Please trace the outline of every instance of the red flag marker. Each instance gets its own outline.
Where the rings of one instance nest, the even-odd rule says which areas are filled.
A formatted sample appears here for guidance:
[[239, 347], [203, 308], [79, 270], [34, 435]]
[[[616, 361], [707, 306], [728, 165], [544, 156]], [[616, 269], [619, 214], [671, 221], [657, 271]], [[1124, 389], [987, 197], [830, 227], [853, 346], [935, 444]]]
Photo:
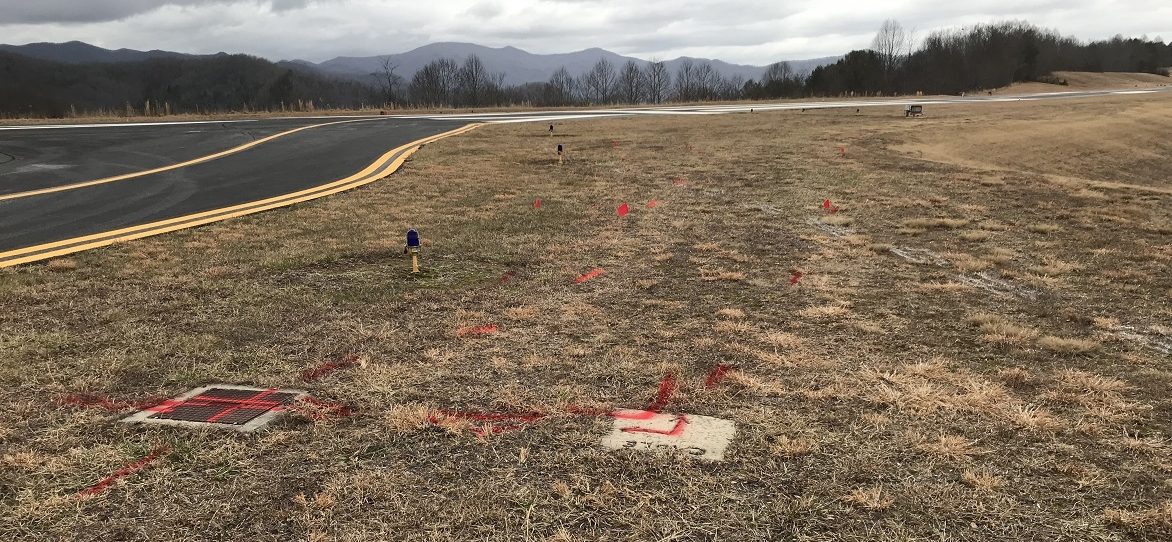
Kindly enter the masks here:
[[579, 276], [575, 280], [575, 284], [580, 284], [587, 281], [595, 278], [605, 273], [604, 269], [596, 268], [588, 272]]
[[630, 209], [628, 204], [625, 202], [618, 207], [616, 212], [619, 217], [624, 217], [628, 214]]
[[655, 208], [658, 204], [659, 202], [655, 199], [651, 199], [647, 204], [647, 208], [651, 209]]
[[534, 200], [533, 207], [536, 209], [540, 209], [542, 205], [542, 201], [541, 198], [537, 198]]

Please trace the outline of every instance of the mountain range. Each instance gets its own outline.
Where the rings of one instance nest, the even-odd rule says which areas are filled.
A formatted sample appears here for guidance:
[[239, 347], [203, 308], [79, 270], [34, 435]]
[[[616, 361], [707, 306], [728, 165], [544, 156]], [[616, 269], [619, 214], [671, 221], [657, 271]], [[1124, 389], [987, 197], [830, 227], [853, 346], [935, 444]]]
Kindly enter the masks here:
[[[277, 62], [283, 67], [346, 79], [370, 81], [371, 75], [382, 71], [384, 58], [397, 67], [395, 72], [408, 80], [427, 63], [442, 58], [450, 58], [460, 62], [470, 55], [476, 54], [491, 73], [505, 73], [504, 83], [512, 85], [547, 81], [556, 70], [563, 66], [574, 76], [587, 72], [599, 59], [606, 59], [617, 67], [632, 59], [641, 67], [647, 64], [647, 60], [624, 56], [604, 49], [594, 48], [569, 53], [549, 54], [535, 54], [513, 47], [492, 48], [468, 43], [443, 42], [426, 45], [404, 53], [364, 57], [339, 57], [319, 63], [299, 60]], [[64, 43], [35, 43], [23, 45], [0, 45], [0, 51], [66, 64], [109, 63], [131, 62], [161, 58], [184, 58], [213, 57], [218, 55], [193, 55], [161, 50], [141, 51], [129, 49], [111, 50], [76, 41]], [[665, 62], [670, 72], [675, 73], [679, 65], [687, 60], [710, 63], [715, 70], [726, 77], [740, 77], [746, 79], [759, 79], [766, 67], [728, 63], [719, 60], [682, 57]], [[836, 62], [840, 57], [825, 57], [814, 59], [789, 61], [795, 72], [806, 73], [819, 66]]]

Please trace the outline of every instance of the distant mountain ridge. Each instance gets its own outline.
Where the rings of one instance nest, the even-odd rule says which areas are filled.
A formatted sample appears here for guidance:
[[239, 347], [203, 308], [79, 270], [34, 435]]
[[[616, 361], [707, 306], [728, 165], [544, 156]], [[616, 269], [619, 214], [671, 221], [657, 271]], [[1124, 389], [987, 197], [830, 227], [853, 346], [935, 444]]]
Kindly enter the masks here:
[[[386, 58], [397, 67], [397, 73], [408, 80], [424, 65], [441, 58], [450, 58], [459, 62], [473, 53], [479, 57], [491, 73], [505, 73], [504, 83], [511, 85], [547, 81], [556, 70], [563, 66], [574, 76], [587, 72], [599, 59], [606, 59], [617, 67], [632, 59], [641, 67], [647, 64], [647, 60], [624, 56], [604, 49], [594, 48], [569, 53], [535, 54], [511, 46], [495, 48], [468, 43], [441, 42], [423, 46], [404, 53], [364, 57], [339, 57], [319, 63], [301, 60], [281, 61], [278, 65], [301, 71], [315, 71], [337, 77], [370, 81], [370, 75], [382, 71], [382, 59]], [[158, 58], [181, 58], [212, 57], [218, 55], [195, 55], [161, 50], [141, 51], [129, 49], [110, 50], [77, 41], [63, 43], [35, 43], [24, 45], [0, 45], [0, 52], [7, 52], [44, 60], [72, 64], [133, 62]], [[706, 62], [725, 77], [740, 77], [746, 79], [759, 79], [766, 67], [728, 63], [720, 60], [682, 57], [664, 62], [673, 74], [684, 61]], [[797, 73], [807, 73], [816, 67], [836, 62], [840, 56], [804, 60], [788, 61]]]

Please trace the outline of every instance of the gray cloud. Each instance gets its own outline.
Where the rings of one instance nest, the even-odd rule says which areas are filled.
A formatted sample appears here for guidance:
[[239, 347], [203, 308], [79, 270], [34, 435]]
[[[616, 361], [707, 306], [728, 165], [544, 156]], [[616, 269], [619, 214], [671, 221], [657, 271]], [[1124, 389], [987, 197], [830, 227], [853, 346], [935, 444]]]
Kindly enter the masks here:
[[338, 56], [364, 56], [400, 52], [434, 41], [465, 41], [491, 46], [512, 45], [538, 53], [565, 52], [597, 46], [640, 57], [672, 58], [682, 55], [717, 58], [732, 62], [762, 64], [778, 60], [832, 55], [867, 46], [882, 20], [895, 17], [921, 37], [934, 30], [1004, 20], [1024, 20], [1084, 39], [1099, 39], [1118, 34], [1172, 37], [1172, 4], [1164, 0], [971, 0], [967, 2], [856, 0], [636, 0], [447, 0], [440, 2], [381, 0], [0, 0], [0, 39], [9, 43], [79, 40], [110, 48], [165, 49], [196, 53], [243, 52], [275, 59], [303, 58], [318, 61]]

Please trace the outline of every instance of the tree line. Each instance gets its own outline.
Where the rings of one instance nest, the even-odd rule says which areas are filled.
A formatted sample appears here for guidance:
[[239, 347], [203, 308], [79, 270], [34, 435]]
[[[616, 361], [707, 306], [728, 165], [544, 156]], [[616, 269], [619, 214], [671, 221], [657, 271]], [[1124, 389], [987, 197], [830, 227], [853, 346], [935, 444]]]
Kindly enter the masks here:
[[506, 86], [504, 73], [492, 73], [476, 55], [461, 59], [435, 59], [407, 79], [388, 60], [365, 82], [329, 78], [305, 68], [291, 67], [244, 55], [219, 55], [209, 58], [158, 59], [114, 64], [67, 65], [0, 53], [0, 115], [58, 117], [96, 112], [136, 114], [202, 113], [236, 111], [306, 111], [324, 108], [444, 108], [522, 105], [544, 107], [860, 95], [949, 94], [995, 88], [1021, 81], [1048, 80], [1053, 71], [1106, 71], [1164, 73], [1172, 66], [1172, 44], [1144, 38], [1117, 38], [1086, 43], [1022, 22], [1007, 22], [931, 33], [918, 45], [896, 20], [883, 23], [869, 49], [852, 51], [834, 64], [818, 67], [808, 74], [795, 72], [787, 62], [772, 63], [755, 81], [723, 76], [708, 62], [684, 59], [673, 73], [664, 62], [637, 63], [632, 59], [618, 66], [603, 58], [585, 73], [573, 74], [562, 66], [546, 81]]

